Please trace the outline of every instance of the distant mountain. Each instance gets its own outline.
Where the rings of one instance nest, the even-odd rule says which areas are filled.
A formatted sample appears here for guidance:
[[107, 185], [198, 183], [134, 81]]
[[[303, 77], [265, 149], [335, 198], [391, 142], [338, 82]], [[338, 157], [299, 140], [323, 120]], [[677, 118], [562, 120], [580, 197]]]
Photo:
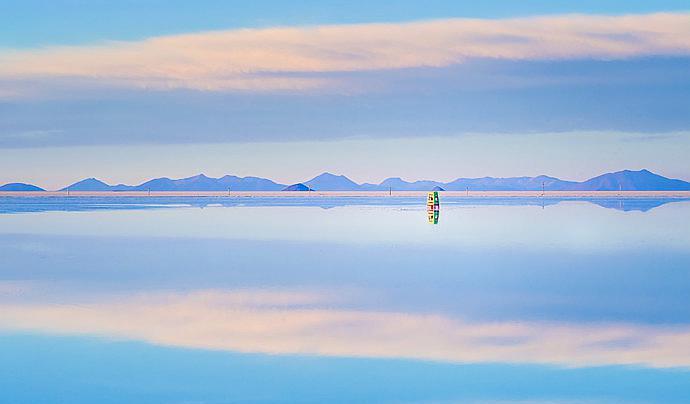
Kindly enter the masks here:
[[34, 185], [23, 183], [10, 183], [0, 186], [0, 191], [19, 192], [29, 192], [46, 191], [41, 188]]
[[240, 177], [227, 175], [219, 179], [232, 190], [249, 191], [271, 191], [278, 190], [284, 187], [284, 184], [280, 184], [268, 179], [257, 177]]
[[573, 189], [578, 190], [605, 191], [630, 190], [631, 191], [673, 191], [690, 190], [690, 183], [680, 180], [667, 178], [644, 169], [639, 171], [633, 171], [627, 170], [611, 173], [604, 174], [575, 185]]
[[223, 191], [227, 191], [229, 188], [218, 179], [208, 177], [203, 174], [201, 174], [194, 176], [175, 180], [166, 177], [149, 180], [135, 187], [137, 191]]
[[440, 182], [424, 180], [422, 181], [409, 182], [405, 181], [398, 177], [386, 179], [379, 184], [380, 190], [388, 190], [409, 191], [420, 190], [429, 191], [436, 187], [441, 187], [445, 188], [445, 184]]
[[199, 175], [191, 177], [179, 179], [172, 179], [165, 177], [150, 180], [136, 186], [130, 186], [121, 184], [113, 186], [94, 178], [85, 179], [62, 189], [64, 192], [68, 189], [72, 191], [157, 191], [226, 191], [229, 189], [233, 191], [272, 191], [281, 190], [285, 186], [267, 179], [255, 177], [240, 177], [227, 175], [220, 178], [211, 178], [199, 173]]
[[150, 180], [145, 182], [138, 186], [134, 187], [136, 191], [173, 191], [178, 190], [174, 180], [167, 178], [159, 178]]
[[368, 183], [358, 184], [347, 177], [343, 175], [336, 175], [329, 173], [324, 173], [308, 181], [303, 183], [315, 190], [322, 191], [388, 191], [389, 189], [401, 191], [402, 190], [431, 190], [436, 187], [444, 185], [443, 183], [434, 181], [425, 181], [407, 182], [398, 177], [393, 178], [389, 178], [378, 184], [374, 184]]
[[312, 191], [314, 190], [304, 184], [300, 183], [299, 183], [288, 186], [281, 190], [284, 191]]
[[467, 189], [475, 191], [535, 191], [542, 190], [542, 186], [546, 190], [566, 190], [577, 182], [564, 181], [553, 177], [543, 176], [533, 177], [518, 177], [496, 178], [492, 177], [474, 178], [460, 178], [446, 184], [445, 187], [448, 190], [463, 191]]
[[447, 183], [432, 181], [424, 181], [408, 182], [398, 178], [388, 178], [378, 185], [370, 184], [362, 184], [370, 190], [386, 190], [390, 189], [399, 191], [414, 190], [432, 190], [437, 187], [452, 191], [539, 191], [543, 189], [547, 191], [567, 191], [571, 190], [592, 191], [615, 191], [619, 190], [628, 191], [648, 191], [657, 190], [661, 191], [690, 190], [690, 183], [682, 180], [671, 179], [652, 173], [647, 170], [633, 171], [625, 170], [606, 174], [581, 182], [567, 181], [548, 176], [496, 178], [492, 177], [474, 178], [460, 178]]
[[325, 191], [344, 191], [361, 190], [361, 186], [343, 175], [336, 175], [329, 173], [324, 173], [304, 183], [303, 184], [314, 190]]
[[[360, 185], [343, 175], [324, 173], [308, 181], [290, 186], [297, 188], [301, 185], [312, 190], [325, 191], [419, 191], [428, 191], [440, 188], [449, 191], [538, 191], [543, 189], [547, 191], [615, 191], [619, 190], [630, 191], [671, 191], [690, 190], [690, 182], [667, 178], [644, 169], [639, 171], [627, 170], [604, 174], [582, 182], [567, 181], [548, 176], [494, 178], [496, 177], [468, 178], [459, 178], [447, 183], [428, 180], [409, 182], [397, 177], [389, 178], [378, 184], [365, 183]], [[285, 189], [286, 185], [280, 184], [268, 179], [256, 177], [240, 177], [228, 175], [218, 178], [213, 178], [201, 174], [183, 179], [171, 179], [166, 177], [153, 179], [136, 186], [122, 185], [110, 185], [94, 178], [83, 180], [62, 189], [76, 191], [125, 191], [130, 190], [143, 191], [228, 191], [276, 191]], [[19, 187], [26, 184], [7, 184]]]
[[139, 185], [134, 189], [141, 191], [149, 190], [154, 191], [256, 191], [275, 191], [283, 189], [285, 185], [276, 183], [268, 179], [256, 177], [240, 177], [228, 175], [218, 178], [207, 177], [203, 173], [196, 176], [175, 180], [168, 178], [160, 178], [151, 180]]
[[121, 184], [115, 185], [110, 185], [95, 178], [88, 178], [70, 185], [60, 190], [61, 191], [68, 191], [66, 190], [75, 191], [99, 192], [110, 191], [120, 191], [133, 190], [134, 187], [129, 186]]

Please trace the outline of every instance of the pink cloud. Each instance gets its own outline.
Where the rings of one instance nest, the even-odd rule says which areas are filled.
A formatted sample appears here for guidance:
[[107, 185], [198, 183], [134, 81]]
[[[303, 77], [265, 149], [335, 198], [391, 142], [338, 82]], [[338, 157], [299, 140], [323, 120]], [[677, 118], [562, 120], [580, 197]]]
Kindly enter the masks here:
[[328, 87], [332, 82], [324, 78], [294, 77], [294, 73], [346, 72], [423, 67], [444, 67], [475, 58], [490, 58], [520, 60], [565, 59], [616, 59], [657, 55], [690, 55], [690, 13], [661, 13], [655, 14], [620, 16], [571, 15], [505, 19], [456, 19], [398, 23], [335, 25], [218, 31], [157, 37], [135, 42], [111, 42], [88, 46], [65, 46], [33, 50], [10, 51], [0, 55], [0, 79], [48, 78], [84, 78], [119, 85], [159, 89], [180, 88], [251, 91], [272, 90], [296, 90]]

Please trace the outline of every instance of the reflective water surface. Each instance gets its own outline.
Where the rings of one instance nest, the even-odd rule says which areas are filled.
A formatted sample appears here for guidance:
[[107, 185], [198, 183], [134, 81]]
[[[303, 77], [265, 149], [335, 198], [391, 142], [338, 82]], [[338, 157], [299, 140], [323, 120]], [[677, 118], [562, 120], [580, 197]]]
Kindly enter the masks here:
[[690, 402], [690, 202], [681, 200], [575, 200], [442, 198], [440, 214], [430, 221], [424, 199], [408, 198], [0, 198], [0, 391], [12, 403], [55, 403], [414, 402]]

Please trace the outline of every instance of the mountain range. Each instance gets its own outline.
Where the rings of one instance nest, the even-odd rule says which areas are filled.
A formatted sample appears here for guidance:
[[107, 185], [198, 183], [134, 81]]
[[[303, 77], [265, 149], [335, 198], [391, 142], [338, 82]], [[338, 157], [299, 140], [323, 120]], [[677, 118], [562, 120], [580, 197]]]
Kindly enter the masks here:
[[61, 189], [62, 192], [68, 190], [75, 191], [193, 191], [227, 191], [228, 189], [242, 191], [278, 191], [284, 189], [285, 185], [278, 184], [268, 179], [253, 177], [240, 177], [227, 175], [219, 178], [213, 178], [200, 174], [196, 176], [180, 179], [171, 179], [166, 177], [149, 180], [139, 185], [133, 186], [121, 184], [115, 185], [110, 185], [95, 178], [88, 178]]
[[[324, 173], [307, 181], [291, 185], [281, 184], [268, 179], [256, 177], [240, 177], [228, 175], [218, 178], [208, 177], [202, 174], [182, 179], [158, 178], [150, 180], [138, 185], [110, 185], [95, 178], [88, 178], [65, 187], [60, 191], [229, 191], [276, 191], [285, 190], [348, 191], [426, 191], [436, 189], [452, 191], [538, 191], [543, 189], [549, 191], [690, 191], [690, 182], [667, 178], [644, 169], [637, 171], [625, 170], [601, 175], [581, 182], [568, 181], [549, 176], [497, 178], [493, 177], [471, 178], [459, 178], [450, 182], [441, 182], [428, 180], [411, 182], [396, 177], [387, 179], [378, 184], [367, 183], [359, 184], [342, 175]], [[13, 183], [0, 186], [0, 191], [40, 191], [44, 189], [29, 184]]]

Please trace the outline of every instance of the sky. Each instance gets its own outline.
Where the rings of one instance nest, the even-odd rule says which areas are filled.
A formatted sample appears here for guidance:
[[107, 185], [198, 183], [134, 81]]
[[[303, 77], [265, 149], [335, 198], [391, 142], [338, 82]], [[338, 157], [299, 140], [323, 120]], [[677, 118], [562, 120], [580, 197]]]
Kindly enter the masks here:
[[685, 1], [487, 1], [483, 2], [429, 1], [306, 1], [294, 4], [278, 1], [52, 1], [0, 1], [4, 20], [0, 27], [0, 183], [20, 181], [54, 189], [90, 176], [114, 183], [139, 183], [152, 177], [232, 174], [264, 176], [286, 184], [304, 181], [324, 171], [347, 175], [357, 182], [379, 182], [386, 178], [451, 180], [457, 177], [547, 175], [578, 181], [609, 171], [646, 168], [669, 177], [690, 180], [687, 156], [690, 152], [690, 5]]

